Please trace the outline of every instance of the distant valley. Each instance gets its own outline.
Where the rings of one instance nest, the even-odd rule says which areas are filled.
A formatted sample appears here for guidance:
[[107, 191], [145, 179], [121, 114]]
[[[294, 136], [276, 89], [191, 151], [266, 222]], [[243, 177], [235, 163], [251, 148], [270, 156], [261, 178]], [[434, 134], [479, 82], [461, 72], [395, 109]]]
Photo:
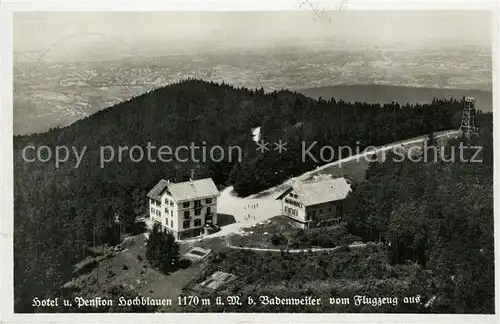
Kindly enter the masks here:
[[[189, 78], [194, 78], [253, 89], [262, 88], [267, 92], [285, 89], [298, 92], [314, 98], [341, 98], [347, 101], [386, 102], [397, 101], [401, 103], [428, 102], [434, 97], [443, 98], [451, 96], [458, 98], [468, 94], [477, 97], [479, 110], [491, 111], [492, 94], [491, 55], [487, 50], [469, 47], [429, 47], [424, 50], [414, 49], [363, 47], [341, 43], [334, 47], [330, 42], [307, 47], [272, 47], [261, 49], [244, 49], [236, 50], [217, 48], [197, 52], [153, 57], [139, 56], [102, 62], [51, 62], [40, 59], [34, 62], [15, 61], [14, 70], [14, 134], [44, 132], [53, 127], [65, 126], [101, 110], [150, 91]], [[455, 89], [470, 89], [465, 91]]]

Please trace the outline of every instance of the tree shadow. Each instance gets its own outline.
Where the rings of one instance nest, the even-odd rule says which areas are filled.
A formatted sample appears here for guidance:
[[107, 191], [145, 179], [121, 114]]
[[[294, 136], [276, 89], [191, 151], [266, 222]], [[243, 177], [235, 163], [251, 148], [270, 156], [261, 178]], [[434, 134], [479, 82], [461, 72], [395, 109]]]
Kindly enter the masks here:
[[217, 225], [221, 227], [226, 226], [237, 222], [234, 216], [232, 215], [227, 214], [223, 214], [219, 213], [217, 216]]
[[135, 222], [130, 229], [130, 233], [135, 236], [146, 232], [147, 230], [147, 226], [145, 222], [143, 221], [137, 221], [139, 222]]
[[271, 193], [267, 191], [263, 192], [261, 192], [254, 195], [254, 198], [261, 198], [266, 197], [270, 195], [271, 195]]

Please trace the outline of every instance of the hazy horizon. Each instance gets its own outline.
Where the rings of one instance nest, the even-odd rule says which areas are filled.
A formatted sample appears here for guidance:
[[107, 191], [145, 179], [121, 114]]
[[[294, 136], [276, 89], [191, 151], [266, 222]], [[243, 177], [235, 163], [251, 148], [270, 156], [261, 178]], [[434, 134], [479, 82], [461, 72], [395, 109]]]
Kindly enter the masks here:
[[[21, 12], [14, 15], [14, 126], [16, 134], [45, 131], [55, 126], [67, 125], [100, 110], [149, 91], [190, 77], [241, 87], [271, 91], [286, 89], [293, 91], [339, 85], [370, 84], [394, 85], [437, 89], [492, 90], [491, 16], [489, 11], [336, 11], [319, 13], [302, 11], [233, 12]], [[416, 91], [414, 96], [401, 97], [398, 92], [390, 91], [381, 95], [369, 91], [351, 96], [346, 89], [340, 93], [334, 92], [335, 97], [369, 102], [404, 101], [420, 102], [449, 95], [449, 91], [426, 93]], [[491, 98], [479, 95], [478, 106], [491, 111]], [[317, 94], [326, 97], [333, 94], [328, 92]]]
[[489, 11], [333, 11], [316, 14], [310, 11], [297, 11], [269, 12], [26, 12], [16, 13], [14, 17], [14, 45], [15, 59], [36, 61], [41, 54], [44, 61], [72, 61], [113, 59], [115, 57], [141, 55], [151, 56], [172, 54], [177, 52], [198, 49], [245, 48], [258, 48], [276, 46], [314, 46], [313, 42], [326, 42], [334, 46], [347, 42], [370, 46], [391, 46], [398, 45], [404, 48], [419, 48], [432, 44], [477, 46], [491, 48], [491, 19]]

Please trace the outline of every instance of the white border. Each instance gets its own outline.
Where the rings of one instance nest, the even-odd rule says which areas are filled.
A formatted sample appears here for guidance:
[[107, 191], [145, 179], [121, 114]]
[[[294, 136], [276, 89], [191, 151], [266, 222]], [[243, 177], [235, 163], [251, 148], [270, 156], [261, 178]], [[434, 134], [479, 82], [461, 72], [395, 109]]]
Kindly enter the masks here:
[[[336, 322], [355, 323], [359, 322], [462, 323], [497, 323], [500, 308], [499, 297], [499, 253], [495, 257], [496, 288], [495, 293], [496, 315], [439, 315], [409, 314], [303, 314], [280, 313], [278, 314], [232, 313], [185, 314], [181, 313], [149, 314], [13, 314], [13, 155], [13, 119], [12, 102], [13, 88], [12, 59], [13, 11], [159, 11], [197, 11], [206, 10], [213, 11], [244, 10], [258, 11], [281, 10], [298, 10], [302, 1], [238, 0], [213, 1], [208, 0], [123, 1], [102, 1], [82, 2], [58, 0], [49, 2], [41, 1], [13, 1], [0, 3], [1, 61], [1, 85], [0, 134], [1, 148], [0, 153], [0, 178], [1, 184], [0, 207], [1, 222], [0, 232], [2, 256], [1, 261], [1, 289], [0, 300], [1, 314], [0, 323], [17, 323], [100, 322], [162, 322], [245, 323], [323, 323]], [[499, 81], [500, 70], [499, 49], [500, 43], [499, 20], [500, 4], [496, 0], [471, 2], [462, 0], [437, 2], [432, 0], [408, 1], [367, 1], [345, 0], [343, 8], [349, 10], [492, 10], [493, 20], [493, 95], [494, 125], [500, 125], [499, 115], [495, 112], [500, 107]], [[317, 9], [332, 10], [340, 8], [342, 1], [317, 1], [309, 0]], [[496, 198], [494, 203], [495, 217], [495, 246], [497, 251], [499, 244], [499, 220], [498, 213], [500, 202]], [[499, 150], [495, 150], [494, 193], [498, 188], [498, 171], [500, 167]], [[494, 143], [498, 142], [500, 134], [498, 127], [494, 127]]]

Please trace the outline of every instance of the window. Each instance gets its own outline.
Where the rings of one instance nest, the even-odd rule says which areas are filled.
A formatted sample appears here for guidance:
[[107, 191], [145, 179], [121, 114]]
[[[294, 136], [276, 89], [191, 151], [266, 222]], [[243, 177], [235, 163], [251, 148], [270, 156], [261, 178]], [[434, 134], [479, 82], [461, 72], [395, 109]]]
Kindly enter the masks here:
[[175, 206], [174, 205], [173, 201], [172, 200], [169, 202], [171, 207]]
[[150, 209], [151, 213], [154, 213], [154, 208], [152, 206]]
[[195, 219], [194, 222], [194, 227], [200, 227], [201, 225], [201, 220], [199, 219]]
[[319, 209], [319, 214], [322, 214], [323, 210], [322, 212], [322, 208]]
[[185, 229], [190, 227], [190, 222], [188, 219], [187, 221], [183, 221], [183, 228]]
[[194, 212], [195, 216], [199, 216], [201, 213], [201, 208], [196, 208]]
[[194, 207], [197, 208], [201, 207], [201, 200], [198, 200], [194, 201]]
[[206, 212], [206, 214], [210, 214], [211, 212], [211, 207], [207, 207]]
[[190, 218], [190, 211], [188, 210], [186, 211], [184, 211], [184, 218], [186, 218], [186, 219]]
[[170, 221], [171, 228], [175, 227], [173, 225], [173, 220]]
[[170, 210], [170, 215], [173, 216], [173, 210]]
[[190, 206], [190, 202], [184, 202], [183, 205], [184, 208], [188, 208]]
[[169, 202], [168, 198], [165, 198], [165, 204], [167, 204], [168, 206]]
[[169, 212], [168, 208], [165, 208], [165, 213], [169, 214], [167, 213]]
[[[297, 201], [286, 198], [284, 199], [285, 203], [290, 204], [299, 208], [302, 208], [302, 203], [301, 203]], [[298, 199], [298, 196], [297, 197]]]
[[332, 210], [332, 207], [329, 207], [329, 211], [331, 214]]
[[211, 204], [212, 202], [212, 198], [207, 198], [206, 201], [207, 204]]

